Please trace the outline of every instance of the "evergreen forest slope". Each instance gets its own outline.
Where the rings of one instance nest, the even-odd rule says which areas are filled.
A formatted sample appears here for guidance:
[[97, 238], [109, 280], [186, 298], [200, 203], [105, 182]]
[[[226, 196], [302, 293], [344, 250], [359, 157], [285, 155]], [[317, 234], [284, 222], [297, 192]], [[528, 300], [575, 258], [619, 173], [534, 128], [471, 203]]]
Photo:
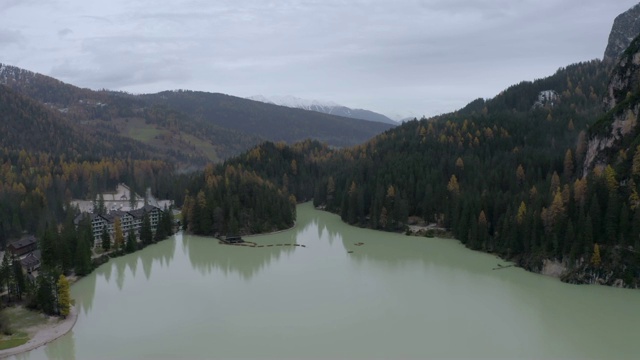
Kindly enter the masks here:
[[[318, 139], [334, 146], [356, 145], [391, 127], [390, 125], [351, 119], [299, 109], [293, 109], [220, 94], [188, 91], [170, 91], [149, 95], [135, 95], [119, 92], [84, 89], [65, 83], [53, 78], [15, 67], [0, 64], [0, 82], [17, 92], [36, 101], [53, 110], [84, 132], [110, 136], [113, 140], [127, 138], [142, 143], [167, 160], [185, 168], [202, 168], [209, 161], [217, 162], [238, 154], [265, 140], [293, 142], [311, 138]], [[114, 142], [113, 147], [121, 145]]]
[[[459, 111], [430, 119], [414, 120], [387, 131], [362, 145], [342, 150], [332, 150], [312, 141], [287, 147], [266, 143], [226, 163], [255, 172], [301, 200], [313, 197], [315, 205], [340, 214], [343, 220], [354, 225], [389, 231], [405, 231], [410, 221], [432, 223], [449, 230], [469, 248], [496, 253], [534, 271], [547, 272], [546, 264], [555, 263], [560, 267], [565, 281], [594, 283], [635, 287], [640, 280], [640, 211], [630, 195], [638, 188], [620, 185], [629, 183], [628, 173], [619, 173], [610, 165], [589, 173], [582, 170], [588, 148], [590, 130], [605, 114], [602, 107], [611, 69], [603, 62], [596, 60], [562, 67], [551, 77], [514, 85], [490, 100], [478, 99]], [[553, 100], [540, 104], [539, 95], [551, 91], [555, 94]]]
[[632, 287], [640, 286], [640, 128], [636, 119], [640, 110], [640, 39], [635, 39], [617, 62], [595, 60], [570, 65], [545, 78], [513, 85], [493, 98], [475, 100], [458, 111], [428, 119], [413, 120], [396, 127], [266, 104], [219, 94], [188, 91], [174, 91], [143, 95], [81, 89], [44, 76], [1, 65], [0, 71], [0, 113], [4, 133], [0, 145], [0, 244], [21, 234], [55, 232], [53, 224], [68, 224], [74, 210], [67, 207], [70, 198], [89, 197], [125, 181], [139, 193], [149, 186], [160, 197], [174, 199], [183, 209], [185, 230], [204, 235], [257, 233], [291, 227], [295, 219], [295, 203], [312, 199], [317, 207], [339, 214], [346, 223], [374, 229], [410, 233], [409, 225], [431, 225], [449, 232], [469, 248], [498, 254], [529, 270], [561, 276], [565, 281]]
[[167, 91], [156, 94], [140, 96], [145, 100], [153, 104], [165, 105], [189, 115], [196, 119], [275, 142], [282, 141], [291, 143], [308, 139], [313, 139], [340, 147], [357, 145], [392, 127], [394, 125], [363, 120], [347, 118], [307, 110], [285, 107], [222, 94], [182, 90], [184, 91]]

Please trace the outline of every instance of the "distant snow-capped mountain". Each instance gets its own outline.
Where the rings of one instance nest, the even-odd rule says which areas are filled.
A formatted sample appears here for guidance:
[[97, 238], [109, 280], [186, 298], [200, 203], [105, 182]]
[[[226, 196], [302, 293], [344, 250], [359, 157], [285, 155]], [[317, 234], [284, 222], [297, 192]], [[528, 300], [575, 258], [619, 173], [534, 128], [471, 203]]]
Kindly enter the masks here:
[[288, 95], [289, 96], [275, 96], [267, 97], [260, 95], [256, 95], [248, 98], [248, 99], [261, 102], [294, 108], [297, 108], [324, 113], [345, 117], [385, 123], [389, 124], [398, 125], [398, 122], [392, 120], [386, 116], [372, 111], [361, 109], [352, 109], [336, 103], [330, 102], [322, 102], [314, 100], [303, 99]]

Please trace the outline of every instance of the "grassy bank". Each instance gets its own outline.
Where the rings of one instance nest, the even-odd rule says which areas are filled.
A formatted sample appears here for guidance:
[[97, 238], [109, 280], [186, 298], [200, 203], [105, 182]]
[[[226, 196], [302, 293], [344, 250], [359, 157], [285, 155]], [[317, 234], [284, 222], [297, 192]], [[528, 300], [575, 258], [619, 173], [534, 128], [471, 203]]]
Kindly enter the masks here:
[[4, 318], [8, 321], [11, 333], [10, 335], [4, 334], [0, 334], [0, 350], [8, 349], [25, 344], [35, 333], [40, 327], [46, 325], [50, 322], [49, 317], [39, 312], [30, 310], [20, 306], [6, 308], [1, 311]]

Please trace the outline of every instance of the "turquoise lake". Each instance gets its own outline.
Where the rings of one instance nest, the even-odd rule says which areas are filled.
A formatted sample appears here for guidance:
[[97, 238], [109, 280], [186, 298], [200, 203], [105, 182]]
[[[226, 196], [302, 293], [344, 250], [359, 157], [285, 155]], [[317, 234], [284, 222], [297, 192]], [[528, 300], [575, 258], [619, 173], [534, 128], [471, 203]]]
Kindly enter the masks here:
[[77, 324], [70, 333], [46, 346], [15, 357], [21, 359], [304, 358], [411, 358], [640, 359], [640, 291], [599, 286], [581, 286], [565, 284], [556, 279], [528, 272], [514, 267], [492, 270], [505, 262], [491, 255], [468, 250], [456, 240], [412, 237], [357, 228], [344, 224], [337, 216], [316, 210], [309, 203], [298, 206], [298, 221], [295, 228], [282, 233], [246, 238], [266, 247], [255, 248], [221, 245], [214, 239], [180, 234], [136, 253], [112, 260], [72, 286], [72, 295], [80, 312]]

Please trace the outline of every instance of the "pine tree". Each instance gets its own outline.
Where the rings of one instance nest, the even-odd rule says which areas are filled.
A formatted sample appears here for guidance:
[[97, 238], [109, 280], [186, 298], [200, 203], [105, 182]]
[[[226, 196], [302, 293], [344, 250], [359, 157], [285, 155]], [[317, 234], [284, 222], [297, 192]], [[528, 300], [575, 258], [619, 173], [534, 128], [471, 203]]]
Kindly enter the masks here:
[[13, 283], [13, 293], [18, 300], [22, 300], [22, 296], [26, 289], [26, 283], [25, 279], [19, 259], [15, 256], [12, 256], [11, 262]]
[[96, 211], [97, 214], [102, 215], [106, 214], [106, 210], [104, 197], [102, 193], [100, 193], [98, 199], [98, 201]]
[[475, 217], [476, 216], [470, 216], [470, 224], [469, 229], [467, 233], [466, 239], [467, 240], [463, 242], [472, 249], [478, 249], [479, 247], [478, 228], [478, 223]]
[[575, 241], [575, 232], [573, 223], [571, 219], [569, 219], [567, 223], [563, 244], [563, 254], [568, 254], [571, 252], [571, 248], [572, 246]]
[[173, 235], [174, 216], [172, 211], [171, 208], [168, 208], [163, 211], [161, 219], [161, 223], [163, 230], [161, 239], [163, 239], [168, 236]]
[[111, 240], [107, 230], [107, 226], [104, 226], [103, 229], [101, 236], [101, 244], [104, 251], [109, 251], [111, 247]]
[[620, 213], [618, 229], [618, 241], [621, 246], [628, 246], [628, 234], [630, 221], [629, 220], [629, 213], [627, 205], [623, 203]]
[[[69, 212], [67, 220], [66, 220], [60, 235], [60, 240], [64, 247], [65, 256], [62, 269], [63, 273], [67, 273], [71, 271], [75, 265], [75, 261], [74, 257], [77, 245], [78, 239], [78, 230], [75, 225], [73, 221], [73, 212]], [[79, 226], [79, 230], [83, 227]], [[82, 222], [79, 224], [82, 225]]]
[[611, 191], [609, 195], [605, 217], [605, 233], [606, 237], [605, 239], [608, 244], [615, 244], [617, 240], [618, 226], [620, 221], [619, 216], [620, 210], [618, 197], [617, 192]]
[[640, 250], [640, 208], [636, 208], [633, 217], [631, 227], [631, 237], [629, 241], [636, 251]]
[[133, 189], [129, 189], [129, 205], [132, 210], [136, 209], [137, 207], [137, 200], [135, 192], [134, 193]]
[[[141, 241], [144, 245], [148, 245], [152, 243], [153, 241], [153, 235], [149, 216], [145, 211], [143, 218], [143, 220], [140, 232], [140, 237]], [[159, 229], [155, 231], [158, 231], [162, 226], [162, 222], [160, 222], [157, 227]]]
[[352, 181], [348, 194], [347, 211], [347, 216], [346, 220], [349, 224], [353, 224], [356, 222], [357, 212], [357, 202], [358, 190], [355, 181]]
[[10, 286], [11, 278], [12, 278], [11, 274], [10, 255], [10, 251], [5, 251], [4, 256], [2, 260], [2, 264], [0, 266], [0, 293], [6, 286], [7, 290]]
[[183, 230], [187, 231], [191, 225], [190, 218], [191, 220], [193, 205], [193, 200], [190, 196], [188, 190], [185, 195], [182, 211], [182, 220], [181, 224]]
[[82, 276], [86, 275], [90, 273], [92, 269], [91, 256], [91, 250], [89, 242], [86, 239], [86, 237], [81, 237], [78, 241], [76, 249], [75, 260], [75, 270], [76, 274]]
[[132, 229], [128, 232], [125, 250], [126, 253], [131, 253], [135, 251], [137, 247], [137, 242], [135, 233]]
[[488, 232], [488, 224], [486, 216], [484, 210], [480, 212], [477, 223], [478, 241], [478, 247], [484, 247], [487, 240], [489, 235]]
[[601, 223], [602, 213], [599, 201], [597, 196], [593, 196], [591, 201], [591, 205], [587, 213], [589, 218], [592, 220], [588, 222], [588, 226], [592, 226], [592, 232], [591, 234], [594, 241], [598, 239], [602, 236], [602, 228]]
[[65, 276], [61, 274], [59, 277], [57, 284], [58, 294], [58, 307], [60, 315], [65, 318], [69, 315], [71, 306], [70, 287], [69, 282]]
[[40, 239], [40, 243], [39, 246], [41, 250], [41, 261], [44, 266], [54, 267], [57, 257], [55, 252], [55, 248], [53, 236], [52, 231], [56, 231], [51, 229], [47, 224], [43, 235]]
[[54, 314], [56, 307], [56, 301], [54, 292], [54, 286], [51, 273], [48, 271], [41, 271], [38, 277], [37, 281], [36, 300], [37, 304], [44, 313], [49, 314]]
[[197, 195], [196, 201], [196, 205], [194, 208], [194, 220], [197, 224], [197, 232], [194, 230], [197, 234], [208, 235], [212, 234], [213, 224], [211, 213], [211, 209], [208, 205], [207, 199], [205, 193], [201, 190]]
[[119, 251], [123, 249], [125, 244], [124, 243], [124, 235], [122, 229], [121, 222], [119, 217], [118, 216], [115, 220], [114, 225], [114, 248]]
[[335, 194], [336, 189], [335, 184], [333, 177], [329, 176], [327, 183], [327, 192], [326, 190], [327, 198], [327, 207], [330, 208], [332, 207], [334, 203], [333, 202]]
[[588, 253], [590, 247], [592, 247], [594, 243], [595, 236], [594, 232], [593, 221], [590, 215], [587, 215], [584, 226], [584, 244], [585, 248], [581, 249], [584, 253]]

